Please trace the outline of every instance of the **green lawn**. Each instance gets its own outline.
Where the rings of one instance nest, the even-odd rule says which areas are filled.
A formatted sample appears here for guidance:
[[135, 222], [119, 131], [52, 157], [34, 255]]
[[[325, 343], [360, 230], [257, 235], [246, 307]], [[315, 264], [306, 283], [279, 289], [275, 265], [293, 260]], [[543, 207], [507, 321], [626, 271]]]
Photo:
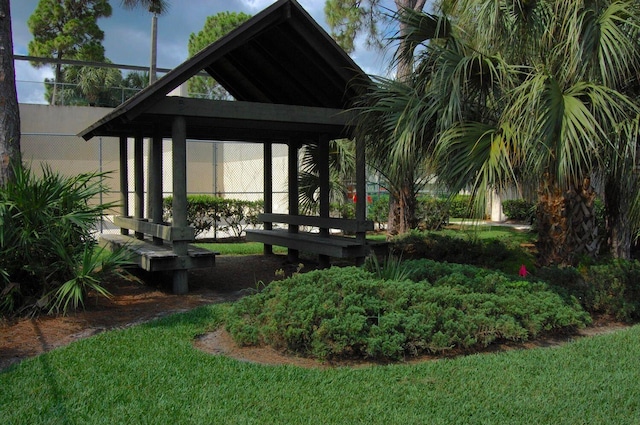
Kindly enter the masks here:
[[23, 362], [0, 374], [0, 412], [3, 424], [94, 424], [184, 424], [458, 424], [638, 424], [640, 418], [640, 326], [608, 335], [583, 339], [561, 347], [473, 355], [418, 364], [311, 370], [290, 366], [263, 366], [206, 354], [192, 348], [192, 337], [219, 326], [224, 317], [225, 305], [212, 305], [129, 329], [107, 332]]
[[[256, 255], [263, 254], [263, 243], [257, 242], [249, 242], [235, 243], [220, 242], [216, 243], [196, 243], [197, 246], [213, 251], [218, 252], [222, 255]], [[282, 254], [287, 252], [286, 248], [277, 246], [273, 246], [273, 252], [275, 253]]]

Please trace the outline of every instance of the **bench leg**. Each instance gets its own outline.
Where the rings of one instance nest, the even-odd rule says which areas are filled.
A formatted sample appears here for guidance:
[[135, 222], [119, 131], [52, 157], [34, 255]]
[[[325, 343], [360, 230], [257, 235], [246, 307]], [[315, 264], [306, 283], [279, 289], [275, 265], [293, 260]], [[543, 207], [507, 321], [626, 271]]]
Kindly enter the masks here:
[[290, 249], [291, 248], [288, 249], [287, 260], [291, 263], [298, 263], [299, 259], [299, 252], [298, 250]]
[[188, 293], [188, 270], [173, 270], [173, 293], [178, 295], [182, 295]]
[[322, 269], [329, 268], [330, 266], [330, 257], [326, 255], [319, 255], [319, 267]]

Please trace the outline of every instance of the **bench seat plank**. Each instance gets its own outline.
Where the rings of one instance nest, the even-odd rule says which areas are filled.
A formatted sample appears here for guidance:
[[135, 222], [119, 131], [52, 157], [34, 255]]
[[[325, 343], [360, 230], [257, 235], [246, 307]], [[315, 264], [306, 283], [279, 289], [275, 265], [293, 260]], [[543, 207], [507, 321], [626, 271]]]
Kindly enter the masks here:
[[362, 222], [352, 219], [347, 219], [331, 217], [323, 217], [303, 215], [294, 215], [270, 213], [262, 213], [258, 215], [258, 220], [262, 222], [281, 223], [302, 226], [309, 226], [328, 229], [339, 229], [348, 232], [363, 232], [372, 231], [374, 228], [373, 222], [369, 220]]
[[320, 234], [303, 232], [299, 233], [290, 233], [285, 229], [263, 230], [249, 229], [245, 231], [247, 241], [261, 242], [268, 245], [272, 245], [283, 246], [291, 249], [339, 258], [364, 257], [368, 254], [369, 247], [358, 242], [355, 238], [351, 238], [332, 235], [330, 236], [321, 236]]
[[189, 244], [186, 258], [182, 258], [173, 252], [172, 245], [168, 244], [158, 245], [153, 244], [150, 240], [143, 240], [137, 239], [131, 236], [115, 234], [103, 234], [100, 241], [112, 249], [124, 246], [132, 253], [132, 261], [141, 268], [147, 271], [170, 271], [178, 269], [184, 269], [212, 267], [215, 263], [215, 257], [218, 253]]

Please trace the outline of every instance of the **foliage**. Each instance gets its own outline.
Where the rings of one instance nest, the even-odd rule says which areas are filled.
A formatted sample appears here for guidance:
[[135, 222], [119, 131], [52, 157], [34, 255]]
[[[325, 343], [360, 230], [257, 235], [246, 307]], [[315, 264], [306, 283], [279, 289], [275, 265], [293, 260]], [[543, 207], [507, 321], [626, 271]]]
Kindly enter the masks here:
[[[554, 216], [549, 226], [539, 226], [540, 261], [570, 263], [574, 259], [554, 257], [557, 246], [566, 243], [567, 249], [559, 252], [568, 256], [582, 249], [591, 251], [598, 238], [591, 225], [590, 175], [612, 188], [603, 192], [615, 202], [607, 204], [607, 212], [624, 218], [616, 221], [622, 236], [631, 206], [640, 204], [625, 201], [637, 197], [637, 174], [627, 172], [635, 154], [639, 105], [637, 101], [638, 84], [630, 84], [640, 64], [640, 57], [637, 53], [640, 12], [635, 1], [518, 1], [511, 2], [464, 0], [441, 2], [434, 15], [405, 10], [398, 14], [401, 41], [408, 47], [404, 52], [416, 61], [413, 74], [400, 81], [377, 79], [363, 101], [361, 118], [362, 137], [368, 136], [383, 152], [392, 136], [399, 151], [416, 144], [423, 148], [414, 154], [433, 166], [439, 181], [453, 192], [469, 190], [478, 206], [489, 192], [525, 182], [540, 188], [539, 193], [549, 201], [538, 205], [557, 205], [567, 193], [581, 194], [567, 208], [564, 223], [561, 208], [541, 209], [541, 216]], [[393, 164], [406, 164], [387, 154]], [[569, 236], [553, 239], [553, 231]], [[586, 215], [572, 214], [584, 208]]]
[[[249, 201], [234, 199], [229, 199], [207, 195], [187, 195], [187, 223], [194, 228], [196, 236], [209, 231], [213, 230], [216, 238], [218, 230], [224, 232], [229, 231], [236, 237], [241, 237], [245, 229], [258, 224], [258, 214], [264, 211], [264, 201]], [[164, 219], [170, 222], [172, 215], [172, 197], [163, 198]]]
[[422, 230], [439, 230], [449, 222], [450, 212], [449, 203], [444, 199], [427, 196], [423, 196], [417, 199], [416, 218], [418, 224], [418, 228]]
[[227, 328], [237, 342], [246, 345], [266, 343], [277, 348], [323, 359], [346, 358], [397, 359], [423, 353], [445, 352], [457, 348], [469, 349], [487, 346], [497, 340], [523, 341], [548, 332], [584, 326], [590, 319], [576, 302], [566, 302], [543, 283], [515, 280], [500, 273], [469, 268], [470, 277], [458, 272], [463, 266], [451, 266], [446, 271], [447, 265], [422, 260], [407, 263], [406, 268], [418, 279], [430, 274], [431, 267], [437, 267], [442, 276], [433, 280], [383, 280], [364, 270], [352, 267], [313, 271], [271, 284], [261, 293], [245, 297], [231, 307], [227, 320]]
[[523, 221], [532, 221], [535, 214], [535, 205], [527, 200], [521, 199], [514, 199], [512, 200], [506, 200], [502, 202], [503, 212], [509, 219]]
[[498, 269], [508, 273], [517, 273], [521, 264], [526, 264], [529, 269], [533, 267], [533, 259], [530, 254], [525, 253], [519, 246], [508, 246], [505, 241], [492, 238], [484, 240], [479, 238], [472, 232], [469, 237], [448, 235], [437, 232], [431, 232], [414, 230], [403, 235], [399, 235], [392, 239], [393, 244], [391, 249], [393, 253], [407, 259], [419, 259], [423, 258], [438, 261], [445, 261], [454, 263], [467, 264]]
[[70, 305], [76, 307], [83, 302], [90, 289], [102, 295], [107, 295], [100, 282], [100, 278], [114, 271], [127, 260], [122, 252], [107, 255], [100, 250], [96, 250], [96, 242], [93, 236], [97, 222], [101, 219], [104, 210], [115, 205], [95, 203], [96, 196], [106, 190], [104, 185], [105, 173], [89, 173], [68, 177], [55, 173], [47, 166], [43, 166], [41, 178], [26, 167], [19, 165], [13, 168], [17, 179], [0, 190], [0, 311], [4, 314], [24, 312], [34, 313], [46, 309], [66, 312]]
[[349, 200], [341, 202], [330, 203], [330, 215], [340, 218], [351, 219], [355, 219], [356, 204]]
[[[188, 43], [188, 49], [189, 57], [193, 56], [201, 50], [224, 36], [228, 33], [248, 20], [252, 16], [241, 12], [240, 13], [230, 12], [222, 12], [215, 15], [207, 17], [203, 29], [196, 34], [191, 32]], [[231, 97], [224, 88], [211, 77], [203, 77], [197, 76], [188, 80], [188, 90], [191, 95], [198, 97], [210, 99], [227, 99]]]
[[484, 214], [482, 214], [478, 217], [473, 208], [473, 198], [469, 195], [456, 194], [448, 199], [449, 207], [449, 217], [469, 219], [478, 218], [483, 218]]
[[536, 272], [536, 276], [547, 281], [577, 298], [585, 309], [592, 314], [613, 316], [616, 320], [629, 321], [637, 321], [640, 317], [640, 263], [636, 260], [631, 261], [616, 259], [605, 263], [586, 265], [577, 268], [569, 267], [560, 268], [556, 267], [542, 268]]
[[385, 21], [387, 18], [380, 6], [380, 0], [370, 0], [356, 3], [348, 0], [326, 0], [324, 9], [325, 17], [327, 23], [331, 29], [331, 35], [342, 48], [348, 53], [352, 53], [355, 48], [355, 40], [357, 35], [364, 31], [367, 33], [367, 43], [370, 45], [380, 46], [380, 37], [378, 28], [378, 24]]
[[390, 199], [389, 195], [383, 194], [381, 195], [371, 195], [372, 199], [371, 205], [369, 205], [367, 213], [367, 219], [377, 224], [379, 229], [381, 229], [384, 223], [388, 220], [389, 212]]
[[[355, 218], [355, 207], [348, 197], [349, 189], [347, 182], [354, 181], [355, 169], [355, 145], [352, 141], [345, 139], [336, 139], [328, 142], [329, 193], [330, 208], [337, 212], [340, 217], [349, 217], [351, 208], [354, 207], [353, 216]], [[300, 170], [298, 179], [299, 193], [298, 198], [301, 211], [306, 214], [319, 213], [320, 193], [320, 163], [324, 161], [321, 157], [321, 151], [318, 144], [304, 145], [302, 158], [300, 162]]]
[[[85, 106], [115, 107], [123, 102], [123, 85], [122, 74], [118, 69], [89, 66], [62, 66], [60, 72], [60, 85], [53, 79], [45, 79], [45, 97], [49, 103], [53, 102], [54, 92], [56, 97], [56, 104], [62, 105]], [[109, 59], [104, 59], [105, 63], [110, 63]]]
[[[104, 48], [101, 43], [104, 37], [104, 33], [97, 24], [98, 18], [110, 16], [112, 10], [108, 0], [40, 0], [36, 8], [27, 23], [30, 31], [35, 38], [28, 45], [29, 55], [59, 59], [66, 58], [100, 61], [104, 60]], [[51, 99], [51, 104], [58, 104], [58, 99], [56, 97], [57, 85], [64, 82], [62, 68], [60, 64], [55, 65], [54, 87]], [[38, 68], [44, 64], [38, 63], [32, 63]]]

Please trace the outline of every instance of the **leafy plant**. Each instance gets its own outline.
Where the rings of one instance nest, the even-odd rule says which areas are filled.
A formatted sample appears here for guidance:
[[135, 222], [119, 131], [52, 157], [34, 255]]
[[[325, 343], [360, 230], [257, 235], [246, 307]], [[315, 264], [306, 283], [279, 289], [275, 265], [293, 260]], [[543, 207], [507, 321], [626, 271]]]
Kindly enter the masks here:
[[[256, 226], [258, 222], [258, 214], [264, 210], [264, 201], [250, 201], [224, 198], [208, 195], [188, 195], [187, 200], [187, 223], [194, 228], [196, 237], [206, 232], [213, 230], [215, 239], [219, 231], [223, 232], [230, 231], [236, 237], [241, 237], [245, 229], [250, 226]], [[164, 219], [169, 222], [172, 218], [172, 197], [167, 197], [163, 199]]]
[[[61, 307], [64, 313], [67, 309], [69, 296], [76, 301], [73, 305], [77, 306], [91, 289], [100, 294], [106, 294], [100, 283], [100, 276], [112, 271], [124, 261], [123, 253], [107, 254], [101, 251], [95, 252], [96, 242], [93, 235], [105, 209], [113, 207], [114, 203], [95, 203], [97, 196], [106, 190], [104, 183], [107, 173], [85, 173], [69, 177], [63, 176], [53, 171], [46, 165], [42, 167], [42, 176], [37, 176], [28, 168], [20, 164], [14, 167], [15, 179], [0, 189], [0, 307], [5, 314], [24, 312], [36, 313], [41, 310]], [[91, 267], [96, 265], [99, 256], [101, 267]]]
[[403, 264], [401, 257], [396, 257], [390, 254], [381, 265], [376, 255], [371, 255], [365, 260], [364, 269], [371, 272], [381, 279], [392, 280], [404, 280], [409, 276], [409, 272], [405, 264]]
[[389, 195], [372, 195], [372, 204], [368, 207], [367, 218], [372, 221], [378, 225], [378, 229], [382, 229], [388, 220], [390, 204], [390, 200]]
[[419, 197], [416, 210], [416, 218], [419, 224], [419, 228], [422, 230], [439, 230], [448, 223], [450, 215], [449, 210], [449, 205], [445, 199], [436, 198], [428, 196], [428, 197]]
[[510, 219], [514, 220], [527, 221], [532, 221], [535, 214], [535, 204], [531, 202], [527, 201], [523, 199], [515, 199], [511, 200], [506, 200], [502, 202], [503, 211], [506, 216]]

